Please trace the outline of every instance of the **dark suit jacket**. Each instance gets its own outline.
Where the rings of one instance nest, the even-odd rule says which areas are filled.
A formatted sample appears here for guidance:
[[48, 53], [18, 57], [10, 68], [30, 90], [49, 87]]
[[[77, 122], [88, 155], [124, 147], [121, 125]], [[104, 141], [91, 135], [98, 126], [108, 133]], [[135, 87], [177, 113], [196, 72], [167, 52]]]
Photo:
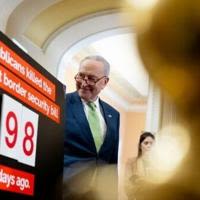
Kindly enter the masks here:
[[103, 162], [111, 164], [117, 163], [118, 152], [119, 136], [119, 112], [112, 107], [100, 99], [100, 106], [107, 126], [107, 130], [105, 138], [100, 150], [98, 154], [95, 145], [93, 138], [87, 119], [85, 115], [83, 106], [80, 98], [77, 92], [73, 92], [66, 95], [65, 114], [65, 128], [64, 151], [64, 166], [67, 167], [74, 163], [81, 163], [93, 161], [98, 162]]

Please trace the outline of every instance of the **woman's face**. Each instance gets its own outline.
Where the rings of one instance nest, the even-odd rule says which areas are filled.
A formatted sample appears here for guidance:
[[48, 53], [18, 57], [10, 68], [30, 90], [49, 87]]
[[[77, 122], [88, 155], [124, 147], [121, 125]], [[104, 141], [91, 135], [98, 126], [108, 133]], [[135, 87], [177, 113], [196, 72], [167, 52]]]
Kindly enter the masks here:
[[149, 136], [145, 138], [141, 144], [141, 145], [142, 154], [146, 154], [145, 153], [150, 151], [152, 146], [154, 142], [154, 139], [151, 137]]

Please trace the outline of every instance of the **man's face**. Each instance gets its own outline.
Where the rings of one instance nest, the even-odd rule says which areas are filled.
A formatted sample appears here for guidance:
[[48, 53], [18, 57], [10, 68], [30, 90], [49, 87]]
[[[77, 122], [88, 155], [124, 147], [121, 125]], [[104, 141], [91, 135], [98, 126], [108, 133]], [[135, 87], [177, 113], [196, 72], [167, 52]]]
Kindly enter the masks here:
[[79, 72], [76, 79], [76, 86], [79, 96], [86, 101], [92, 101], [96, 100], [97, 97], [100, 92], [106, 85], [108, 81], [108, 79], [105, 75], [104, 68], [104, 66], [102, 62], [88, 59], [83, 62], [82, 63], [79, 69]]

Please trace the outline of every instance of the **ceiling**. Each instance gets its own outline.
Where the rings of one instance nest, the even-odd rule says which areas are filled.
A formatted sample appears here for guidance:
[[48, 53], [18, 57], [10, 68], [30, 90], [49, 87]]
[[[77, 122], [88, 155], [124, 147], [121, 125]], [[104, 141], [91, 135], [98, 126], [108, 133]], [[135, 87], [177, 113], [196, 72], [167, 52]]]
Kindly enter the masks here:
[[91, 0], [37, 0], [0, 0], [0, 5], [2, 9], [0, 16], [0, 27], [3, 32], [7, 34], [10, 38], [14, 38], [27, 49], [30, 55], [38, 62], [61, 81], [69, 86], [73, 78], [73, 73], [76, 73], [78, 63], [84, 56], [92, 54], [102, 54], [111, 64], [111, 76], [109, 85], [103, 94], [113, 97], [118, 104], [127, 111], [145, 111], [146, 107], [148, 92], [148, 75], [143, 68], [142, 64], [138, 56], [137, 48], [135, 46], [134, 34], [132, 36], [132, 19], [130, 20], [129, 14], [122, 9], [123, 4], [123, 0], [103, 0], [99, 1]]

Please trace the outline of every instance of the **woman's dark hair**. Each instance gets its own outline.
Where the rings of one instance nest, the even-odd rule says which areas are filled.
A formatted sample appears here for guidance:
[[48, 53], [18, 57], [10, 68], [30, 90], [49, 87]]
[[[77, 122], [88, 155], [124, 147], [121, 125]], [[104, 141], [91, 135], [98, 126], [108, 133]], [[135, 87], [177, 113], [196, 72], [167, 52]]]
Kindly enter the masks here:
[[155, 136], [150, 132], [142, 132], [142, 134], [140, 136], [138, 147], [138, 157], [137, 155], [138, 158], [142, 156], [142, 153], [141, 144], [147, 137], [151, 137], [154, 141], [155, 140]]

